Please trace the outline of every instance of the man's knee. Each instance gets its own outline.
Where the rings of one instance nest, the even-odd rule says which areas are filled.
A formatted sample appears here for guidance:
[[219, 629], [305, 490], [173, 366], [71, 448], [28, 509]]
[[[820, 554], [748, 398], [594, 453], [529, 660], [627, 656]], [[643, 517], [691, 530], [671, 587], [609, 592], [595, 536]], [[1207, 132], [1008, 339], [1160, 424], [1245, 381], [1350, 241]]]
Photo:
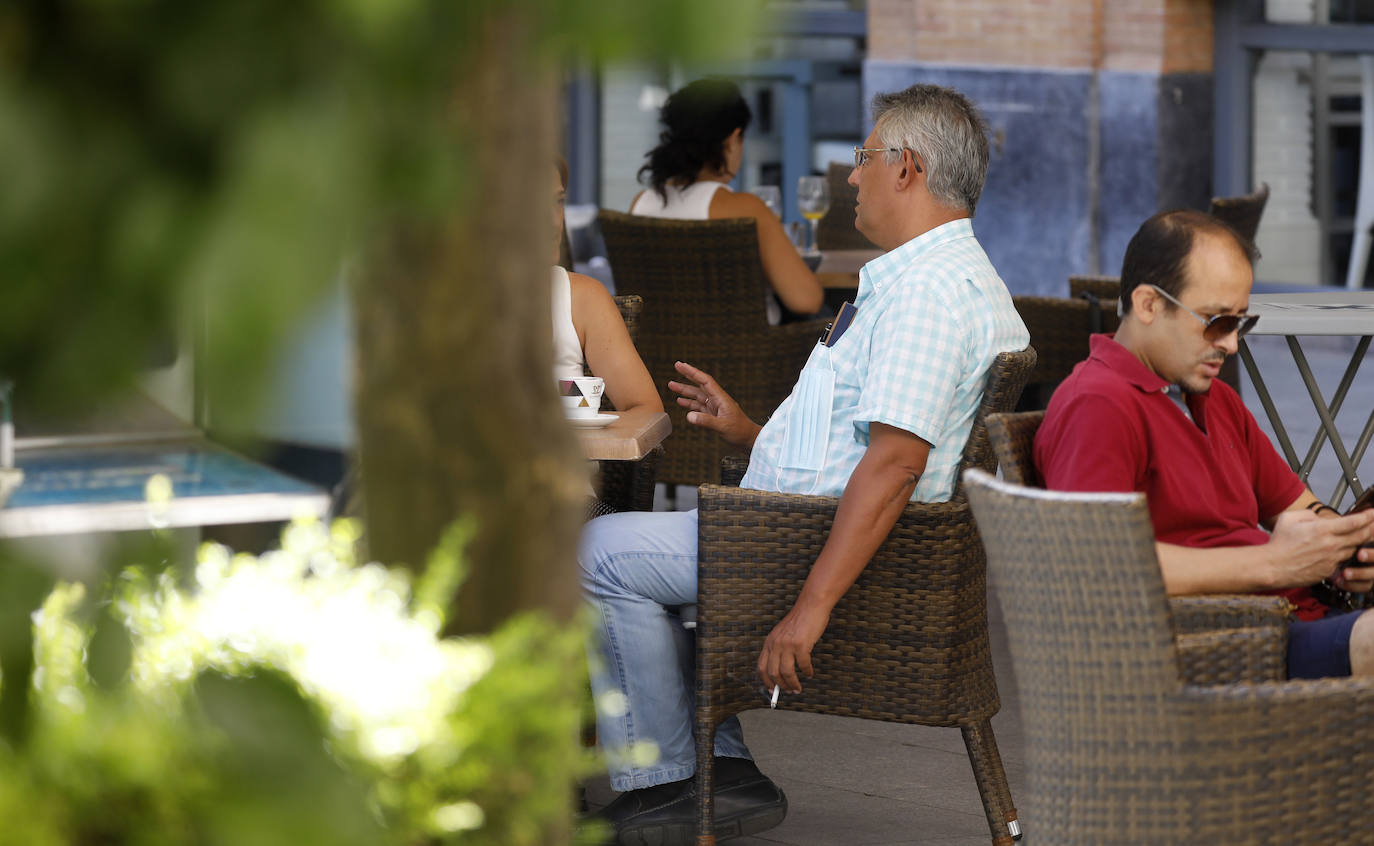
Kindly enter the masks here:
[[1349, 646], [1352, 676], [1374, 676], [1374, 610], [1361, 612], [1352, 629]]
[[624, 532], [617, 529], [618, 518], [625, 515], [611, 514], [590, 521], [584, 525], [579, 541], [577, 554], [583, 586], [593, 583], [601, 569], [601, 564], [618, 551], [618, 542], [623, 542], [625, 536]]

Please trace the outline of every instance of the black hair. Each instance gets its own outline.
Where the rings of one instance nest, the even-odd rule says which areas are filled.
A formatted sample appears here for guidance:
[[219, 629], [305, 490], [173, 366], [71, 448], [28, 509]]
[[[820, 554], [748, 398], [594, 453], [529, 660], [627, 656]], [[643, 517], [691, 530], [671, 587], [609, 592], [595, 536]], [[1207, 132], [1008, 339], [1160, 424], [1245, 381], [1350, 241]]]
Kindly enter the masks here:
[[638, 177], [652, 188], [666, 201], [665, 185], [670, 181], [694, 182], [703, 167], [708, 166], [721, 170], [725, 167], [723, 144], [733, 131], [747, 129], [752, 114], [737, 84], [725, 79], [703, 79], [691, 83], [670, 96], [661, 110], [660, 120], [664, 127], [659, 137], [659, 144], [646, 155], [647, 163], [638, 171]]
[[1144, 222], [1128, 244], [1121, 271], [1120, 298], [1122, 315], [1131, 312], [1133, 290], [1140, 285], [1154, 285], [1179, 299], [1187, 283], [1186, 264], [1197, 234], [1202, 233], [1229, 238], [1253, 266], [1260, 253], [1253, 243], [1223, 221], [1203, 212], [1189, 209], [1178, 209], [1158, 213]]

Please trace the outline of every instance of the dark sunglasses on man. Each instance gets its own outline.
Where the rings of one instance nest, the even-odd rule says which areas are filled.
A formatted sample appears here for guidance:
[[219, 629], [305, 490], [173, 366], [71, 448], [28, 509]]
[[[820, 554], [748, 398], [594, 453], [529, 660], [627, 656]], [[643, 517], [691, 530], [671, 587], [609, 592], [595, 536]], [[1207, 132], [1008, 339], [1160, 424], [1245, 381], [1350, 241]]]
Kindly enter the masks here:
[[[1254, 328], [1259, 319], [1259, 315], [1222, 313], [1207, 317], [1189, 308], [1162, 288], [1156, 285], [1147, 283], [1149, 287], [1182, 309], [1202, 323], [1204, 327], [1204, 337], [1210, 341], [1215, 341], [1237, 332], [1238, 337], [1243, 337]], [[1122, 303], [1118, 300], [1118, 317], [1123, 315]]]

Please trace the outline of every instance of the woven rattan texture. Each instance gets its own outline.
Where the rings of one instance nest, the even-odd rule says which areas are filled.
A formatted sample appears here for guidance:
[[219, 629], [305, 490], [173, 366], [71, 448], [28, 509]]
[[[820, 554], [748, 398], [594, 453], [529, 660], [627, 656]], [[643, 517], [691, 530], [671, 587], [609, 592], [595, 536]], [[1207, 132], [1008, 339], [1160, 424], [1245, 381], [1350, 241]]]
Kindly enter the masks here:
[[1045, 415], [1044, 411], [992, 414], [987, 421], [989, 440], [1004, 479], [1013, 483], [1033, 487], [1043, 487], [1043, 482], [1033, 460], [1033, 443], [1035, 435]]
[[1369, 826], [1350, 818], [1350, 807], [1361, 807], [1368, 789], [1364, 775], [1374, 763], [1374, 728], [1363, 717], [1374, 703], [1374, 681], [1348, 679], [1206, 685], [1186, 685], [1177, 658], [1147, 510], [1143, 496], [1091, 502], [1070, 495], [1021, 492], [983, 477], [969, 479], [969, 495], [986, 543], [991, 581], [1005, 619], [1027, 743], [1028, 795], [1022, 797], [1022, 821], [1038, 842], [1070, 846], [1096, 844], [1300, 844], [1372, 842]]
[[1175, 644], [1181, 676], [1189, 684], [1210, 685], [1243, 682], [1283, 681], [1286, 677], [1287, 626], [1258, 628], [1227, 629], [1187, 634], [1176, 634]]
[[598, 215], [618, 293], [642, 295], [646, 304], [640, 322], [639, 349], [672, 420], [673, 433], [665, 442], [665, 455], [657, 473], [659, 482], [696, 485], [716, 479], [721, 458], [731, 450], [712, 432], [688, 424], [666, 382], [678, 378], [673, 366], [678, 359], [693, 364], [713, 376], [738, 402], [751, 419], [764, 421], [788, 394], [825, 324], [820, 320], [769, 327], [764, 303], [768, 286], [759, 257], [756, 226], [752, 220], [681, 221], [632, 216], [604, 210]]
[[1091, 294], [1104, 302], [1111, 302], [1113, 313], [1115, 309], [1115, 300], [1119, 297], [1120, 289], [1120, 276], [1084, 275], [1071, 275], [1068, 280], [1069, 286], [1069, 296], [1074, 299], [1082, 299], [1084, 294]]
[[1247, 595], [1213, 595], [1205, 596], [1172, 597], [1170, 603], [1174, 630], [1180, 633], [1212, 631], [1210, 630], [1267, 627], [1286, 631], [1293, 606], [1283, 597]]
[[855, 228], [857, 197], [857, 188], [847, 182], [852, 169], [850, 165], [831, 161], [826, 173], [830, 194], [830, 207], [817, 224], [817, 239], [819, 250], [873, 250], [878, 248]]
[[[982, 548], [967, 503], [958, 495], [949, 503], [911, 503], [872, 560], [832, 613], [828, 629], [811, 653], [816, 676], [803, 682], [803, 694], [783, 697], [779, 708], [891, 721], [962, 728], [994, 840], [1008, 837], [1007, 819], [1015, 814], [989, 721], [1000, 705], [991, 663], [986, 616], [986, 587]], [[789, 610], [829, 534], [838, 499], [762, 492], [704, 484], [699, 489], [699, 559], [697, 651], [697, 736], [700, 797], [709, 797], [714, 727], [728, 715], [767, 705], [754, 668], [760, 646], [771, 628]], [[961, 465], [992, 470], [995, 464], [984, 421], [989, 414], [1013, 407], [1034, 364], [1034, 349], [997, 356]]]
[[1052, 297], [1014, 296], [1013, 302], [1028, 330], [1031, 344], [1038, 354], [1037, 365], [1029, 380], [1028, 389], [1035, 390], [1033, 407], [1042, 408], [1046, 405], [1054, 388], [1070, 374], [1074, 366], [1088, 357], [1090, 328], [1090, 305], [1086, 300]]
[[1254, 242], [1269, 195], [1269, 186], [1264, 182], [1259, 189], [1252, 193], [1233, 197], [1215, 197], [1211, 200], [1210, 213], [1228, 224], [1247, 239]]

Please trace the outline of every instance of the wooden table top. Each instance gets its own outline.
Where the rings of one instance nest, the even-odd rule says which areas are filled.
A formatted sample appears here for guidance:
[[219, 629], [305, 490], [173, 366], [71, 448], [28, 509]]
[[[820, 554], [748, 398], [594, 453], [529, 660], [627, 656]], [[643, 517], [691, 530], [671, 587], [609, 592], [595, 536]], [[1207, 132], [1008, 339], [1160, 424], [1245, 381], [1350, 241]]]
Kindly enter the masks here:
[[671, 421], [666, 413], [645, 409], [639, 409], [622, 413], [614, 412], [619, 419], [605, 427], [598, 429], [580, 428], [576, 430], [585, 457], [592, 460], [638, 461], [664, 441], [671, 432]]
[[823, 288], [858, 288], [858, 272], [863, 265], [882, 254], [881, 250], [832, 250], [823, 252], [821, 261], [815, 274]]

